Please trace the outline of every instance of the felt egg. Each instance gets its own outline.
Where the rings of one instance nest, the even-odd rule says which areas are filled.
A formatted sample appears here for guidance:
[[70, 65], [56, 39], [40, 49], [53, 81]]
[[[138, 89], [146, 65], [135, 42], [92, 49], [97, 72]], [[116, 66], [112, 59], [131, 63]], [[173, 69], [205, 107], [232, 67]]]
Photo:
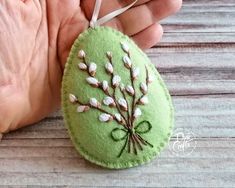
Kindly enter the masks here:
[[106, 27], [97, 27], [88, 29], [81, 34], [79, 36], [73, 45], [65, 67], [62, 86], [62, 105], [65, 122], [69, 133], [75, 147], [82, 156], [91, 162], [104, 167], [116, 169], [128, 168], [144, 164], [154, 159], [167, 144], [171, 135], [173, 126], [173, 109], [170, 95], [164, 83], [156, 69], [147, 56], [129, 37], [116, 30]]

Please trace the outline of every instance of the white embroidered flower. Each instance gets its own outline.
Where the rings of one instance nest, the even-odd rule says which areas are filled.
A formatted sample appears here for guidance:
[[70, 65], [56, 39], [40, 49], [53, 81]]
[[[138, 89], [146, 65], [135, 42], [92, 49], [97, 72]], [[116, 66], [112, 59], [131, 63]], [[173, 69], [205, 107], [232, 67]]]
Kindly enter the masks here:
[[93, 61], [91, 64], [90, 62], [89, 69], [89, 73], [93, 76], [95, 76], [96, 72], [97, 66]]
[[127, 53], [129, 53], [129, 47], [125, 42], [121, 42], [121, 46], [123, 50]]
[[112, 80], [112, 84], [114, 87], [118, 87], [120, 83], [121, 79], [121, 77], [117, 75], [115, 75]]
[[82, 50], [81, 49], [78, 53], [78, 57], [82, 59], [83, 58], [86, 56], [85, 52]]
[[97, 108], [98, 107], [100, 107], [100, 103], [98, 102], [96, 98], [90, 98], [90, 102], [89, 100], [90, 105]]
[[108, 91], [109, 88], [108, 83], [105, 79], [102, 83], [102, 87], [104, 91]]
[[128, 68], [131, 68], [132, 64], [131, 60], [130, 59], [126, 54], [123, 58], [124, 65]]
[[134, 112], [134, 116], [133, 114], [134, 118], [136, 118], [142, 115], [142, 113], [140, 109], [138, 108], [136, 108]]
[[108, 96], [106, 96], [103, 101], [104, 104], [108, 106], [113, 106], [111, 107], [115, 106], [115, 103], [113, 98]]
[[75, 95], [71, 94], [69, 94], [69, 99], [71, 103], [73, 103], [77, 102], [77, 97]]
[[147, 83], [141, 83], [140, 86], [141, 92], [144, 94], [146, 94], [148, 89], [147, 85], [145, 84]]
[[154, 77], [151, 75], [149, 75], [147, 81], [149, 82], [147, 83], [152, 83], [154, 81]]
[[111, 115], [104, 113], [99, 116], [99, 120], [102, 122], [107, 122], [112, 120], [113, 119]]
[[124, 91], [125, 89], [125, 85], [122, 83], [120, 83], [120, 87], [119, 85], [121, 91]]
[[122, 118], [120, 114], [118, 113], [114, 114], [114, 115], [117, 121], [121, 122], [122, 120]]
[[127, 101], [125, 99], [121, 98], [118, 100], [118, 102], [122, 110], [127, 111]]
[[106, 54], [109, 59], [112, 58], [112, 52], [108, 51], [107, 50]]
[[89, 106], [82, 105], [77, 107], [77, 112], [79, 112], [79, 113], [88, 111], [90, 108]]
[[140, 100], [140, 104], [143, 104], [144, 105], [149, 103], [148, 98], [147, 96], [143, 96]]
[[137, 68], [133, 68], [132, 71], [132, 75], [134, 80], [139, 76], [140, 70], [138, 67]]
[[134, 88], [132, 86], [128, 85], [127, 84], [126, 89], [127, 93], [132, 96], [135, 94]]
[[78, 66], [80, 70], [86, 70], [87, 69], [87, 65], [84, 63], [79, 63]]
[[95, 78], [91, 77], [87, 77], [89, 78], [86, 78], [87, 82], [91, 85], [95, 87], [98, 87], [99, 85], [99, 81]]
[[105, 67], [107, 72], [111, 74], [113, 73], [113, 67], [111, 63], [109, 62], [107, 63], [106, 63]]

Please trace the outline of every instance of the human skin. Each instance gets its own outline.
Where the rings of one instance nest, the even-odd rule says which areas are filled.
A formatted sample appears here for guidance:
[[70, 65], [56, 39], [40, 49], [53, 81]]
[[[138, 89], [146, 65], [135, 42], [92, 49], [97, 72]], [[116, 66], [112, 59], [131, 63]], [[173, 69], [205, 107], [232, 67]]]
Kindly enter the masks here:
[[[8, 132], [39, 121], [60, 107], [60, 92], [64, 66], [71, 47], [78, 35], [88, 28], [94, 5], [95, 0], [0, 0], [0, 133]], [[159, 21], [179, 10], [182, 4], [181, 0], [139, 0], [137, 4], [124, 13], [108, 22], [105, 25], [119, 30], [129, 36], [143, 49], [148, 49], [160, 41], [163, 31]], [[112, 0], [112, 4], [109, 0], [103, 0], [100, 15], [101, 17], [112, 11], [131, 3], [134, 0]]]

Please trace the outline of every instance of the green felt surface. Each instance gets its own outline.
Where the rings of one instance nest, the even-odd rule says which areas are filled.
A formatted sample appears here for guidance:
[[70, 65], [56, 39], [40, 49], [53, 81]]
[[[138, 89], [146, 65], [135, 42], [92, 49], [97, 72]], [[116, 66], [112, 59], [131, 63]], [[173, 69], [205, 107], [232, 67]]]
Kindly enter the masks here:
[[[64, 116], [66, 124], [73, 142], [77, 150], [88, 160], [99, 165], [109, 168], [127, 168], [146, 163], [153, 159], [166, 145], [172, 132], [173, 122], [173, 109], [170, 96], [159, 74], [148, 58], [136, 45], [131, 39], [117, 31], [107, 27], [98, 27], [94, 29], [90, 28], [80, 35], [72, 47], [66, 66], [63, 79], [62, 94], [62, 103]], [[122, 79], [122, 83], [126, 85], [131, 85], [129, 70], [123, 64], [122, 58], [125, 54], [121, 47], [120, 42], [125, 42], [130, 48], [131, 58], [134, 67], [139, 67], [141, 71], [139, 77], [134, 83], [137, 92], [137, 96], [141, 95], [139, 88], [140, 82], [144, 82], [146, 78], [145, 66], [149, 69], [149, 74], [154, 76], [154, 82], [149, 85], [148, 96], [149, 104], [137, 106], [142, 110], [142, 115], [135, 122], [135, 126], [142, 121], [146, 121], [150, 122], [152, 127], [150, 131], [140, 135], [154, 147], [144, 146], [143, 151], [139, 150], [137, 155], [128, 152], [126, 147], [122, 155], [118, 157], [120, 151], [125, 143], [125, 139], [117, 141], [111, 138], [111, 133], [114, 128], [122, 128], [122, 126], [115, 121], [107, 122], [108, 123], [99, 121], [99, 116], [101, 112], [95, 109], [91, 109], [87, 112], [79, 113], [76, 110], [78, 105], [71, 103], [68, 97], [70, 93], [75, 95], [78, 99], [84, 103], [88, 103], [90, 98], [94, 97], [101, 102], [106, 95], [99, 89], [91, 87], [86, 80], [88, 74], [78, 68], [78, 63], [82, 61], [77, 56], [79, 50], [84, 50], [86, 54], [86, 58], [88, 62], [95, 62], [97, 65], [97, 72], [95, 77], [100, 81], [107, 80], [110, 84], [110, 75], [107, 74], [104, 67], [108, 60], [106, 56], [106, 51], [111, 51], [113, 55], [114, 74], [118, 74]], [[102, 105], [102, 108], [112, 113], [117, 112], [116, 108], [112, 108]], [[120, 92], [116, 92], [116, 97], [119, 98], [122, 96]], [[133, 99], [128, 96], [128, 104]]]

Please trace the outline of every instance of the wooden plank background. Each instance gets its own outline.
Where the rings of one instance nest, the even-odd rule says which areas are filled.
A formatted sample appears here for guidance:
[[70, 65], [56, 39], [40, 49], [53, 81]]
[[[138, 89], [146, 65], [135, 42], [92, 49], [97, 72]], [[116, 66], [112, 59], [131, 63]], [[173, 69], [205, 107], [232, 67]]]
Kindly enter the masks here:
[[[235, 0], [185, 0], [182, 10], [178, 14], [163, 21], [165, 32], [162, 42], [147, 52], [162, 75], [172, 95], [176, 113], [176, 128], [180, 128], [184, 133], [191, 132], [195, 133], [196, 147], [192, 153], [186, 156], [173, 154], [168, 147], [158, 158], [148, 165], [126, 170], [113, 171], [100, 168], [84, 160], [74, 149], [64, 127], [63, 120], [60, 112], [55, 113], [38, 124], [5, 135], [0, 145], [0, 185], [15, 187], [37, 186], [88, 187], [215, 187], [235, 187]], [[175, 142], [177, 138], [173, 137], [171, 143]]]

